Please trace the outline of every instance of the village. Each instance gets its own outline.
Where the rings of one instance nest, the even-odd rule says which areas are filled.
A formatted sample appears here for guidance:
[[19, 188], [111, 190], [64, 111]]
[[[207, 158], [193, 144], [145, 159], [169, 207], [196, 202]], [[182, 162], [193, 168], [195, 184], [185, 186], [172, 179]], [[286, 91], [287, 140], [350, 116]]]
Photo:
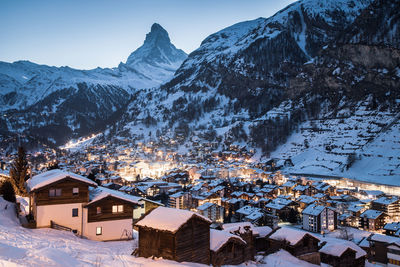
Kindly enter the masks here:
[[[194, 262], [214, 265], [237, 264], [256, 259], [257, 255], [269, 255], [282, 249], [301, 260], [314, 264], [329, 264], [333, 266], [364, 266], [366, 262], [385, 264], [392, 267], [400, 264], [400, 197], [378, 190], [369, 190], [352, 186], [346, 187], [334, 180], [295, 176], [279, 171], [286, 164], [293, 164], [288, 160], [272, 160], [264, 163], [252, 162], [251, 157], [254, 151], [247, 152], [244, 148], [233, 146], [222, 152], [212, 151], [212, 144], [198, 146], [199, 158], [190, 153], [185, 157], [173, 152], [158, 150], [154, 144], [140, 146], [135, 149], [115, 147], [115, 153], [105, 153], [105, 147], [93, 145], [74, 152], [48, 150], [28, 157], [32, 167], [26, 185], [29, 195], [25, 204], [20, 203], [20, 223], [27, 228], [51, 228], [70, 231], [81, 237], [99, 241], [129, 240], [138, 235], [138, 246], [131, 254], [141, 257], [160, 257], [181, 262]], [[6, 180], [13, 156], [2, 157], [0, 176]]]

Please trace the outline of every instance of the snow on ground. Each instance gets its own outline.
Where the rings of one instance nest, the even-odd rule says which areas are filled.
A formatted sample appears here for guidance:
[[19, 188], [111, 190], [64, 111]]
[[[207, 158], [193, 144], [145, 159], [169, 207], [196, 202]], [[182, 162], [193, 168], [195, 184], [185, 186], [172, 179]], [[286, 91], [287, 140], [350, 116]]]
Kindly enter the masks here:
[[179, 263], [162, 259], [154, 260], [131, 256], [132, 251], [137, 247], [137, 240], [112, 242], [99, 242], [80, 238], [69, 232], [62, 231], [51, 229], [28, 229], [21, 227], [15, 213], [14, 204], [8, 202], [0, 198], [0, 267], [5, 266], [35, 266], [161, 266], [203, 266], [205, 265], [190, 263]]
[[[61, 231], [47, 228], [41, 229], [26, 229], [21, 226], [18, 219], [15, 214], [15, 209], [13, 204], [4, 200], [0, 196], [0, 267], [29, 266], [44, 266], [48, 267], [57, 266], [110, 266], [173, 267], [177, 266], [184, 267], [195, 266], [199, 267], [207, 265], [192, 263], [180, 263], [168, 260], [160, 259], [150, 259], [131, 256], [132, 251], [137, 247], [137, 240], [124, 241], [104, 242], [94, 241], [80, 238], [69, 232]], [[246, 262], [240, 266], [293, 266], [294, 264], [298, 266], [316, 266], [300, 260], [292, 256], [287, 251], [279, 251], [279, 252], [269, 255], [261, 259], [260, 263], [250, 262]], [[26, 199], [18, 197], [19, 201], [24, 202]]]

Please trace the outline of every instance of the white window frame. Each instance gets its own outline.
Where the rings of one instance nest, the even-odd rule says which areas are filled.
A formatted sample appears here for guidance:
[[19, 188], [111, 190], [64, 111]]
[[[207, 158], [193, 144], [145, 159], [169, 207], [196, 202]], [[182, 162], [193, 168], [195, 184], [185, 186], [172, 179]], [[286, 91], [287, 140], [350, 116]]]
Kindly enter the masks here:
[[96, 227], [96, 235], [102, 235], [102, 227]]

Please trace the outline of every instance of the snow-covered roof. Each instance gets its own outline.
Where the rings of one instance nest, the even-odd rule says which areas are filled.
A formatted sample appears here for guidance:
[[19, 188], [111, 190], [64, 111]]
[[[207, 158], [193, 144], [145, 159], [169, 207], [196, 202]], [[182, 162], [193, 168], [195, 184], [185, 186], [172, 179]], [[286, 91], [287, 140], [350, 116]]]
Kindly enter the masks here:
[[162, 231], [166, 231], [174, 233], [184, 224], [193, 217], [197, 217], [211, 224], [212, 222], [207, 218], [197, 213], [191, 211], [164, 207], [158, 207], [149, 213], [142, 219], [135, 224], [138, 226], [143, 227], [147, 227], [160, 230]]
[[373, 234], [367, 239], [374, 241], [386, 243], [392, 244], [393, 243], [399, 245], [400, 245], [400, 238], [386, 235], [378, 234]]
[[131, 195], [115, 190], [99, 186], [100, 187], [94, 188], [90, 188], [89, 193], [89, 201], [88, 205], [89, 205], [107, 197], [111, 196], [116, 198], [136, 204], [139, 204], [140, 201], [147, 201], [161, 205], [160, 203], [154, 201], [148, 200], [144, 198]]
[[197, 207], [197, 210], [205, 210], [211, 207], [212, 206], [216, 204], [210, 202], [206, 202], [200, 206]]
[[263, 226], [257, 227], [252, 224], [253, 223], [247, 222], [238, 222], [236, 223], [227, 223], [222, 225], [222, 229], [225, 231], [232, 233], [239, 231], [239, 233], [244, 233], [245, 231], [245, 227], [249, 227], [252, 231], [253, 235], [257, 235], [260, 237], [264, 237], [273, 231], [272, 230], [269, 226]]
[[311, 234], [310, 233], [292, 228], [287, 227], [283, 227], [279, 229], [269, 237], [270, 239], [282, 241], [287, 241], [292, 245], [296, 245], [305, 235], [309, 235], [319, 240], [318, 238]]
[[379, 211], [370, 209], [365, 211], [359, 216], [362, 217], [370, 219], [376, 219], [382, 214], [384, 213], [381, 211]]
[[31, 178], [27, 180], [27, 186], [30, 192], [31, 191], [32, 191], [43, 187], [53, 183], [59, 181], [68, 177], [72, 179], [80, 181], [96, 187], [97, 185], [95, 182], [83, 176], [68, 172], [59, 169], [55, 169], [53, 170], [47, 171], [40, 174], [36, 175]]
[[322, 211], [323, 212], [326, 207], [324, 206], [312, 204], [311, 203], [308, 207], [303, 210], [302, 214], [310, 215], [315, 216], [319, 215]]
[[394, 231], [398, 231], [400, 228], [400, 222], [393, 222], [391, 223], [387, 223], [384, 227], [383, 229], [386, 230]]
[[335, 238], [328, 238], [324, 240], [328, 242], [319, 250], [319, 251], [326, 254], [334, 256], [339, 257], [348, 249], [350, 249], [356, 252], [356, 257], [357, 259], [361, 257], [366, 255], [366, 252], [361, 248], [354, 243], [353, 242]]
[[379, 198], [373, 201], [373, 203], [375, 203], [385, 205], [389, 205], [393, 203], [394, 203], [399, 200], [397, 197], [382, 197], [380, 198]]
[[243, 239], [238, 236], [225, 231], [210, 229], [210, 248], [211, 250], [216, 252], [217, 251], [225, 244], [231, 239], [234, 239], [244, 244], [245, 246], [246, 242]]
[[302, 195], [298, 197], [297, 200], [298, 202], [307, 203], [305, 204], [310, 204], [317, 201], [318, 200], [314, 198], [314, 197], [306, 195]]

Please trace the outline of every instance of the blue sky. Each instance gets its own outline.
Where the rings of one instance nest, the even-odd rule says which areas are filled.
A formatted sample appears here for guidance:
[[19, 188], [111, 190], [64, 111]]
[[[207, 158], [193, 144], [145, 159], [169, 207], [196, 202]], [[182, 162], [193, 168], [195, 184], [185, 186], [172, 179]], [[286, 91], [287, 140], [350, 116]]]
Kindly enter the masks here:
[[177, 0], [64, 0], [0, 0], [0, 61], [12, 62], [18, 60], [29, 60], [36, 63], [57, 66], [67, 66], [84, 69], [88, 69], [98, 67], [116, 67], [121, 61], [125, 62], [130, 53], [143, 44], [145, 36], [154, 22], [158, 23], [168, 31], [171, 39], [175, 46], [189, 53], [198, 48], [202, 40], [211, 34], [240, 21], [255, 19], [259, 17], [268, 17], [294, 1], [290, 0]]

